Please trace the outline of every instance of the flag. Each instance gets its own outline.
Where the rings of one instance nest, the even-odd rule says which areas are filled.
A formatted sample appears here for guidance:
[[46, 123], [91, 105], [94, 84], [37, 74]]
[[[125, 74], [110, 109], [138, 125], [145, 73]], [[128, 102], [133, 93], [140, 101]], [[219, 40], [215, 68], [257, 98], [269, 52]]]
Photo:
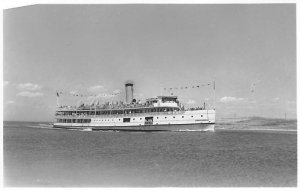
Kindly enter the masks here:
[[260, 80], [256, 80], [255, 82], [251, 84], [251, 92], [254, 93], [255, 91], [256, 85], [260, 83], [261, 81]]
[[254, 93], [255, 89], [255, 84], [252, 84], [251, 87], [251, 93]]

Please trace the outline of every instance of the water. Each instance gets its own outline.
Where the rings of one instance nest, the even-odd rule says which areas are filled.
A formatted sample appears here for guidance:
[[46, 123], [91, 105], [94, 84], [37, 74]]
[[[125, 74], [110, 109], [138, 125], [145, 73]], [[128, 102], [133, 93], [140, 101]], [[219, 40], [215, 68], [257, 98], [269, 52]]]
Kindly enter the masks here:
[[286, 132], [234, 131], [218, 130], [214, 133], [208, 132], [105, 132], [76, 131], [53, 129], [46, 125], [40, 123], [4, 122], [4, 186], [17, 186], [69, 187], [182, 187], [204, 187], [211, 186], [215, 187], [256, 186], [297, 186], [297, 134], [293, 132]]

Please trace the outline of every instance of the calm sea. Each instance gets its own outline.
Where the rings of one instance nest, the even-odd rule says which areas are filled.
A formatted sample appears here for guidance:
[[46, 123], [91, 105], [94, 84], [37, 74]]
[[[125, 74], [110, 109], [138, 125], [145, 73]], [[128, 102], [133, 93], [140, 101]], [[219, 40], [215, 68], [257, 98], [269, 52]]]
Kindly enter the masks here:
[[38, 123], [12, 122], [4, 122], [4, 185], [16, 187], [38, 186], [47, 187], [141, 187], [204, 187], [211, 186], [215, 187], [258, 186], [297, 186], [297, 136], [296, 132], [229, 131], [203, 132], [103, 132], [99, 131], [95, 132], [53, 129]]

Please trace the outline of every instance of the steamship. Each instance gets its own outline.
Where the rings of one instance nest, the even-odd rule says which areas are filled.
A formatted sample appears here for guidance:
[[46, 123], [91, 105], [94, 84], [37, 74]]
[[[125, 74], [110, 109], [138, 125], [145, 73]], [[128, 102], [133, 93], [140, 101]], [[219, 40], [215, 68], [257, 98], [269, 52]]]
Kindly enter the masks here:
[[143, 101], [137, 101], [133, 97], [133, 89], [134, 83], [131, 81], [126, 81], [125, 86], [126, 102], [111, 103], [107, 103], [100, 105], [83, 105], [74, 107], [68, 106], [58, 106], [58, 107], [55, 113], [55, 123], [52, 125], [56, 128], [76, 129], [87, 130], [102, 130], [135, 131], [214, 131], [215, 117], [215, 109], [209, 109], [205, 103], [202, 107], [200, 107], [185, 109], [184, 105], [180, 103], [177, 96], [158, 96], [155, 98], [150, 98]]

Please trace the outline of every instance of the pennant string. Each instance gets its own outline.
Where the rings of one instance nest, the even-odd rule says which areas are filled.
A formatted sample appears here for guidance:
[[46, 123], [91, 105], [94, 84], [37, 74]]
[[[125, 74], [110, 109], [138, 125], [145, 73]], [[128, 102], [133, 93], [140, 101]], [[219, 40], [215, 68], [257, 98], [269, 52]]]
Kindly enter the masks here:
[[207, 86], [211, 86], [213, 84], [210, 83], [206, 83], [208, 84], [201, 84], [197, 85], [187, 86], [174, 87], [166, 88], [166, 87], [162, 89], [165, 90], [172, 90], [176, 89], [174, 90], [181, 89], [193, 89]]
[[80, 94], [68, 93], [60, 91], [56, 91], [56, 93], [57, 97], [61, 97], [59, 96], [64, 95], [76, 97], [113, 97], [118, 95], [122, 92], [115, 93], [112, 93], [108, 94], [110, 93], [94, 94]]

